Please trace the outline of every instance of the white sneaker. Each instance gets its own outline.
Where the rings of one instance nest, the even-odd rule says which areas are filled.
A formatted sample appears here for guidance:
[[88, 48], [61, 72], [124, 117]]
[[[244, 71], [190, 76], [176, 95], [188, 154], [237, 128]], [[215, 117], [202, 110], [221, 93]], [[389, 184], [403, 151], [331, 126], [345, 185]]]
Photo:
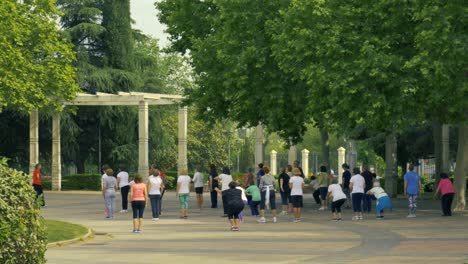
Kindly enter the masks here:
[[259, 223], [266, 223], [266, 219], [263, 217], [262, 217], [256, 221]]
[[277, 218], [275, 217], [273, 217], [273, 223], [276, 223], [277, 222]]
[[160, 219], [158, 218], [152, 218], [152, 221], [158, 221]]
[[406, 217], [409, 218], [414, 218], [417, 216], [414, 214], [410, 214]]
[[121, 210], [120, 213], [127, 213], [129, 211], [127, 210]]
[[355, 221], [359, 220], [359, 217], [358, 216], [354, 216], [353, 215], [352, 220]]
[[325, 207], [321, 207], [317, 210], [321, 211], [325, 210]]

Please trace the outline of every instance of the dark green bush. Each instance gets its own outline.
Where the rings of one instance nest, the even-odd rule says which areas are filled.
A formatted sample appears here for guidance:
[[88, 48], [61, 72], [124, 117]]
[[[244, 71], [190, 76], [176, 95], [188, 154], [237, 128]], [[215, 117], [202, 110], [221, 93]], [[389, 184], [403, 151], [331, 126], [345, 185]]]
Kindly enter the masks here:
[[22, 172], [17, 171], [7, 167], [6, 159], [0, 159], [0, 257], [0, 263], [11, 264], [18, 264], [31, 263], [40, 264], [45, 263], [46, 237], [43, 225], [43, 221], [38, 204], [35, 198], [35, 193], [30, 183], [30, 177]]
[[[102, 175], [96, 174], [76, 174], [72, 175], [62, 176], [62, 190], [89, 190], [96, 191], [101, 190], [101, 179]], [[51, 180], [43, 180], [42, 183], [44, 189], [49, 190], [51, 189]]]

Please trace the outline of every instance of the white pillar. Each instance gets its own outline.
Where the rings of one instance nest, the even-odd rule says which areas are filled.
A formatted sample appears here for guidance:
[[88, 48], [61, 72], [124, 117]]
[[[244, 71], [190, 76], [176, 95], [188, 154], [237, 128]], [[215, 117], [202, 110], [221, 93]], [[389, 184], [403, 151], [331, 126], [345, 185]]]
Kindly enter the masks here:
[[145, 101], [139, 101], [139, 117], [138, 121], [139, 123], [138, 135], [139, 133], [138, 141], [139, 145], [138, 154], [138, 173], [142, 176], [145, 181], [149, 175], [148, 152], [148, 143], [149, 139], [148, 124], [148, 103]]
[[180, 107], [178, 113], [178, 170], [183, 169], [187, 169], [188, 167], [187, 152], [187, 139], [188, 111], [187, 107]]
[[30, 125], [29, 146], [29, 173], [31, 174], [34, 172], [35, 166], [39, 161], [39, 119], [38, 110], [36, 109], [31, 111], [30, 118], [29, 127]]
[[271, 171], [271, 175], [277, 175], [277, 152], [274, 150], [273, 149], [270, 153], [270, 161]]
[[309, 175], [309, 150], [305, 149], [304, 149], [301, 151], [302, 155], [302, 167], [305, 177], [308, 177]]
[[61, 151], [60, 128], [60, 116], [58, 113], [54, 113], [52, 119], [52, 190], [57, 191], [61, 191]]
[[296, 145], [291, 145], [289, 149], [288, 156], [288, 163], [289, 165], [293, 165], [293, 164], [297, 159], [297, 150]]
[[263, 142], [264, 138], [263, 127], [260, 123], [256, 128], [255, 151], [255, 163], [256, 167], [259, 163], [263, 163], [264, 161], [264, 157]]
[[342, 167], [342, 166], [345, 162], [346, 154], [346, 149], [342, 147], [341, 147], [337, 149], [338, 153], [338, 176], [339, 184], [342, 184], [342, 176], [344, 171]]

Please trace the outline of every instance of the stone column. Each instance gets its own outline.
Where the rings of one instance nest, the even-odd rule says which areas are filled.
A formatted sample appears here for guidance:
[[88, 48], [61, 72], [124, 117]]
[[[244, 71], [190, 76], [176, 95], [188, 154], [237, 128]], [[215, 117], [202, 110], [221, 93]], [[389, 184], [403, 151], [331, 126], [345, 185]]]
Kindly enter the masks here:
[[338, 179], [340, 184], [342, 184], [342, 175], [344, 171], [342, 167], [342, 166], [345, 162], [346, 153], [346, 149], [342, 147], [341, 147], [337, 149], [338, 153]]
[[29, 138], [29, 173], [31, 174], [34, 172], [35, 166], [39, 161], [39, 119], [38, 110], [36, 109], [31, 111], [29, 125], [30, 131]]
[[148, 152], [148, 143], [149, 139], [148, 124], [148, 103], [145, 101], [140, 101], [139, 104], [139, 120], [138, 118], [139, 126], [138, 132], [139, 136], [138, 141], [139, 145], [138, 154], [138, 173], [144, 178], [145, 182], [149, 175]]
[[263, 163], [264, 161], [264, 155], [263, 142], [264, 138], [263, 127], [260, 123], [256, 128], [255, 151], [255, 165], [256, 167], [259, 163]]
[[52, 190], [57, 191], [61, 191], [61, 151], [60, 128], [60, 114], [54, 112], [52, 119]]
[[442, 167], [441, 165], [442, 172], [449, 173], [450, 169], [449, 158], [449, 125], [445, 124], [443, 125], [442, 126]]
[[178, 170], [183, 169], [188, 169], [187, 150], [187, 131], [188, 119], [187, 121], [188, 115], [188, 108], [186, 107], [180, 107], [178, 113]]
[[270, 153], [270, 158], [271, 174], [273, 175], [277, 175], [277, 152], [274, 150], [273, 149]]
[[308, 177], [309, 175], [309, 150], [305, 149], [304, 149], [301, 151], [302, 155], [302, 167], [305, 177]]
[[288, 164], [292, 166], [293, 164], [297, 159], [297, 150], [296, 145], [291, 145], [289, 149], [288, 156]]

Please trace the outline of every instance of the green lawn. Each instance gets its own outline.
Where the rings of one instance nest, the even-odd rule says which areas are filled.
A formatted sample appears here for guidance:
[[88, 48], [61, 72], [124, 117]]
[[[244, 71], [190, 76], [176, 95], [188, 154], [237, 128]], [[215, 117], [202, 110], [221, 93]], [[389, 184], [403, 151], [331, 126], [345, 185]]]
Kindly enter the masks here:
[[86, 227], [79, 225], [61, 221], [53, 220], [45, 220], [46, 231], [48, 243], [60, 241], [67, 240], [75, 238], [80, 237], [86, 234], [88, 230]]

